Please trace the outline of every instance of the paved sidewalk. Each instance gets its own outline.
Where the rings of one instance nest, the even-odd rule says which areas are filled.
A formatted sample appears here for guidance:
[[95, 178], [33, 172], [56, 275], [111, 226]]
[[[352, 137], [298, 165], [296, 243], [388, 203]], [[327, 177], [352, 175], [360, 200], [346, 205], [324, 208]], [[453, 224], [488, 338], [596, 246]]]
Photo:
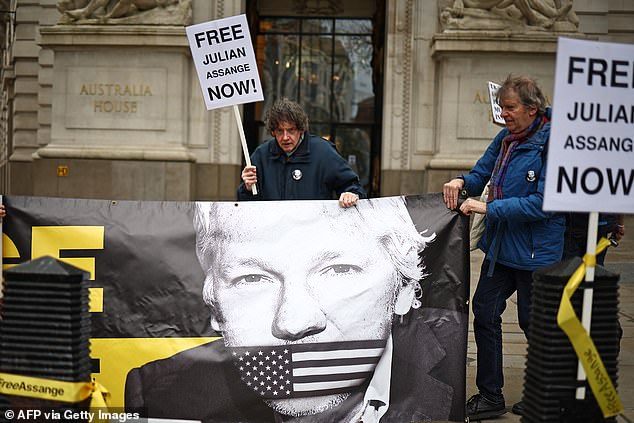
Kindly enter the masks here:
[[[619, 316], [623, 331], [619, 361], [618, 380], [618, 393], [625, 410], [624, 414], [630, 421], [634, 421], [634, 215], [625, 217], [626, 236], [617, 248], [611, 248], [606, 257], [605, 268], [620, 274], [619, 298], [620, 302]], [[517, 322], [516, 298], [513, 294], [503, 316], [503, 344], [505, 383], [504, 392], [508, 413], [498, 418], [485, 421], [500, 423], [520, 422], [520, 416], [513, 415], [510, 410], [513, 404], [521, 399], [522, 394], [527, 342]], [[472, 326], [473, 318], [471, 314], [469, 332], [467, 358], [467, 398], [478, 392], [475, 385], [476, 349]], [[483, 255], [479, 250], [471, 254], [471, 296], [475, 290]], [[617, 423], [626, 422], [623, 418], [617, 417]]]

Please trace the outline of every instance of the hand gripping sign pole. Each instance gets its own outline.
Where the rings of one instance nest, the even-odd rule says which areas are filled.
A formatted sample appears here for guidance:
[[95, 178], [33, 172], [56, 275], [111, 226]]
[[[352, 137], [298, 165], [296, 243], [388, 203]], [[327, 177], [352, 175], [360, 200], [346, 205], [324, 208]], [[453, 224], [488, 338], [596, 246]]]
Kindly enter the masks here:
[[[242, 14], [217, 20], [185, 27], [193, 59], [199, 79], [205, 104], [208, 110], [226, 106], [233, 106], [246, 164], [251, 165], [248, 150], [240, 116], [237, 105], [257, 101], [263, 101], [263, 93], [258, 72], [256, 59], [251, 41], [246, 15]], [[253, 195], [257, 195], [257, 189], [255, 184], [252, 189]]]

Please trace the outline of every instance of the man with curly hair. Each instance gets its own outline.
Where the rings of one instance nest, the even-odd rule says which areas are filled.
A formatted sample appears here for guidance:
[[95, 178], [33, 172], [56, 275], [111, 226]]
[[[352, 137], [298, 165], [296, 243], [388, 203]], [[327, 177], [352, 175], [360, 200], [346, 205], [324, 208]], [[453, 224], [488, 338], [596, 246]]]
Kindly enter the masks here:
[[[265, 112], [265, 128], [273, 137], [258, 147], [251, 156], [252, 166], [246, 166], [241, 173], [242, 182], [238, 189], [238, 200], [327, 200], [337, 198], [342, 207], [354, 206], [359, 198], [365, 198], [366, 194], [361, 185], [358, 176], [341, 156], [332, 142], [308, 132], [308, 118], [302, 107], [297, 103], [286, 98], [280, 98]], [[253, 195], [253, 186], [256, 186], [257, 195]]]

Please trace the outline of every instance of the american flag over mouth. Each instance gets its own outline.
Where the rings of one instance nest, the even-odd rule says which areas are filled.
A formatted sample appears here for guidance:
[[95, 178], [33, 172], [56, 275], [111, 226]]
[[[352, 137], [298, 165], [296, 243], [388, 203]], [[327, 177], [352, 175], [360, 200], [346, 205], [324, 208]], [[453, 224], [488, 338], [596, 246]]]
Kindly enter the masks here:
[[294, 398], [316, 396], [349, 392], [366, 382], [371, 376], [385, 348], [386, 340], [372, 340], [368, 341], [353, 341], [329, 343], [295, 344], [273, 346], [233, 347], [229, 349], [240, 374], [242, 381], [261, 397], [268, 399]]

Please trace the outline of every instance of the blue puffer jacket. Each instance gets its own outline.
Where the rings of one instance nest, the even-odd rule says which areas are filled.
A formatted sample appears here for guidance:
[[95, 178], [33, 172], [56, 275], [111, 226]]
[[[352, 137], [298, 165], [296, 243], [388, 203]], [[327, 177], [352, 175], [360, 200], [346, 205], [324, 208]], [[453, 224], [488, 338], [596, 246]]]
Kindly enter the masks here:
[[[534, 270], [555, 263], [562, 258], [565, 224], [565, 215], [541, 211], [542, 207], [546, 166], [546, 149], [550, 131], [550, 122], [546, 124], [524, 143], [516, 148], [512, 154], [502, 188], [502, 199], [492, 201], [487, 204], [486, 221], [486, 230], [477, 246], [487, 254], [486, 259], [503, 264], [512, 268], [524, 270]], [[473, 196], [479, 195], [490, 178], [503, 140], [510, 132], [504, 128], [496, 137], [468, 175], [463, 176], [468, 195]], [[552, 110], [548, 109], [546, 115], [550, 119]]]
[[334, 143], [306, 132], [302, 141], [293, 154], [289, 156], [280, 148], [274, 138], [265, 142], [256, 149], [251, 156], [252, 165], [257, 167], [257, 186], [258, 194], [254, 196], [242, 182], [238, 189], [238, 200], [325, 200], [338, 199], [342, 192], [350, 192], [358, 194], [360, 198], [365, 198], [366, 194], [359, 182], [359, 178], [337, 151]]

